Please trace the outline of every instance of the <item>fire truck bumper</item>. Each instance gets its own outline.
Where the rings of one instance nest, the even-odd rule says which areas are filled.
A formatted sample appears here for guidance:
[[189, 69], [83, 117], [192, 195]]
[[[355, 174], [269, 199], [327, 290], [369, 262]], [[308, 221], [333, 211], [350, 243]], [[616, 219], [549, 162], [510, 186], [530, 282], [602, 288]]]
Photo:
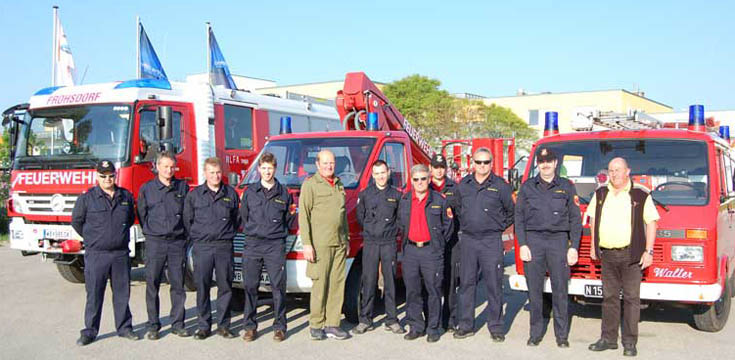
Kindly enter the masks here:
[[[640, 299], [645, 300], [687, 302], [713, 302], [719, 300], [722, 290], [721, 284], [683, 284], [649, 283], [641, 282]], [[568, 290], [569, 295], [583, 296], [589, 298], [601, 298], [601, 293], [602, 284], [601, 280], [589, 279], [570, 279]], [[525, 276], [516, 274], [510, 276], [509, 280], [510, 286], [513, 290], [522, 291], [528, 291], [528, 289]], [[550, 279], [547, 277], [544, 284], [544, 292], [548, 293], [552, 292]]]

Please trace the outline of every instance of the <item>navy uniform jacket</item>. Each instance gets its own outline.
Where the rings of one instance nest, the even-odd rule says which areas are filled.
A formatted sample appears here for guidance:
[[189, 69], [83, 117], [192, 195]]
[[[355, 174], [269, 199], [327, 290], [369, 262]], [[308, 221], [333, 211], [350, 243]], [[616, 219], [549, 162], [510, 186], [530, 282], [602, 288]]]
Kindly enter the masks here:
[[109, 198], [99, 186], [94, 186], [78, 197], [72, 212], [72, 220], [71, 224], [75, 231], [82, 236], [86, 252], [102, 251], [128, 251], [130, 236], [129, 230], [135, 219], [134, 200], [133, 196], [128, 190], [116, 186], [113, 198]]
[[519, 191], [515, 208], [515, 233], [520, 246], [527, 245], [527, 231], [568, 232], [574, 249], [578, 249], [582, 230], [580, 209], [575, 201], [576, 190], [572, 182], [568, 179], [555, 176], [551, 183], [547, 184], [537, 175], [523, 183]]
[[472, 173], [462, 179], [458, 187], [459, 197], [457, 203], [460, 209], [458, 209], [460, 226], [462, 233], [472, 237], [480, 237], [492, 233], [502, 232], [513, 224], [514, 210], [514, 204], [512, 198], [512, 188], [501, 178], [492, 173], [482, 184], [478, 184]]
[[172, 239], [181, 239], [185, 237], [185, 229], [183, 221], [183, 212], [185, 199], [189, 191], [189, 187], [186, 182], [175, 178], [171, 180], [170, 186], [165, 186], [157, 177], [146, 183], [141, 187], [138, 198], [138, 217], [141, 224], [143, 232], [146, 237], [152, 237]]
[[402, 193], [392, 186], [388, 185], [385, 189], [381, 190], [372, 182], [369, 186], [359, 193], [356, 213], [358, 222], [363, 228], [362, 234], [364, 241], [374, 243], [386, 244], [395, 243], [398, 230], [397, 215], [399, 203], [401, 199]]
[[240, 211], [240, 217], [244, 227], [244, 232], [246, 236], [264, 239], [282, 239], [286, 237], [293, 222], [296, 217], [291, 211], [293, 203], [293, 198], [288, 192], [287, 188], [275, 179], [275, 183], [269, 192], [259, 181], [248, 185], [247, 189], [242, 196]]
[[[451, 237], [454, 225], [452, 210], [447, 210], [450, 208], [447, 200], [438, 193], [430, 189], [426, 196], [428, 196], [424, 211], [427, 221], [431, 238], [429, 245], [437, 256], [443, 256], [446, 243]], [[411, 210], [413, 191], [403, 195], [399, 204], [398, 217], [399, 225], [402, 231], [402, 247], [404, 250], [408, 241], [409, 225], [412, 211], [416, 209]]]
[[184, 224], [191, 240], [197, 242], [232, 241], [239, 227], [239, 217], [238, 213], [239, 199], [234, 189], [229, 185], [221, 183], [219, 190], [214, 194], [205, 183], [198, 186], [191, 191], [186, 198], [183, 215], [184, 219]]
[[[445, 177], [444, 187], [442, 188], [441, 192], [445, 197], [449, 203], [453, 210], [457, 210], [459, 207], [459, 201], [458, 184], [454, 181], [448, 177]], [[429, 185], [433, 187], [432, 183]]]

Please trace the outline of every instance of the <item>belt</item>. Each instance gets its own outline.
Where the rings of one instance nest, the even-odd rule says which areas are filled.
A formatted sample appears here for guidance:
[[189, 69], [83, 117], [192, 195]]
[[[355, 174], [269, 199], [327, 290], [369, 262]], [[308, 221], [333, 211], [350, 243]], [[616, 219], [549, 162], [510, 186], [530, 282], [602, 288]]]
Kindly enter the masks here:
[[600, 247], [601, 250], [616, 251], [621, 251], [626, 250], [631, 246], [629, 245], [628, 245], [624, 247], [614, 248], [610, 248]]
[[415, 242], [411, 240], [407, 240], [409, 245], [410, 244], [413, 245], [418, 248], [421, 248], [429, 245], [431, 241], [419, 242]]

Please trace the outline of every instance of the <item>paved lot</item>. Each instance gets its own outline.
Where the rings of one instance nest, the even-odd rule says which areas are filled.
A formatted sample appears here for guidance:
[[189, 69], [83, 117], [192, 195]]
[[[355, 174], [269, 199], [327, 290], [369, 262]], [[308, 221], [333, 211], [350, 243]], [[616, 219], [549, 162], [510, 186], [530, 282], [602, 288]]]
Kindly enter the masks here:
[[[242, 340], [213, 337], [203, 341], [179, 338], [168, 333], [168, 318], [163, 318], [164, 330], [162, 339], [155, 342], [146, 340], [133, 342], [115, 337], [109, 288], [106, 298], [100, 336], [96, 342], [82, 349], [74, 345], [83, 322], [84, 286], [65, 282], [57, 273], [54, 265], [40, 262], [40, 256], [23, 257], [4, 243], [0, 248], [0, 325], [0, 359], [7, 359], [100, 359], [160, 358], [171, 359], [261, 358], [332, 359], [465, 359], [488, 358], [513, 359], [572, 359], [592, 356], [596, 359], [622, 358], [622, 350], [593, 354], [585, 348], [599, 337], [600, 307], [574, 305], [570, 337], [571, 349], [556, 349], [552, 325], [539, 348], [528, 348], [525, 344], [528, 334], [528, 311], [524, 309], [526, 294], [506, 290], [508, 335], [505, 344], [493, 344], [484, 327], [474, 337], [457, 341], [447, 334], [436, 344], [427, 344], [423, 338], [409, 343], [397, 335], [383, 332], [382, 328], [346, 341], [315, 342], [308, 340], [308, 305], [302, 301], [290, 301], [288, 307], [288, 339], [279, 345], [272, 342], [272, 318], [270, 308], [264, 304], [259, 310], [261, 338], [246, 345]], [[706, 333], [695, 330], [689, 324], [689, 310], [670, 307], [644, 309], [640, 325], [639, 358], [688, 359], [729, 359], [735, 354], [735, 324], [731, 322], [720, 333]], [[131, 307], [136, 332], [143, 334], [146, 318], [142, 269], [133, 271]], [[196, 326], [194, 293], [187, 293], [187, 327]], [[240, 332], [242, 315], [238, 313], [233, 317], [233, 329]], [[170, 306], [168, 296], [161, 298], [162, 314], [166, 315]], [[508, 266], [505, 273], [513, 272], [513, 266]], [[477, 306], [480, 314], [485, 306]], [[345, 327], [352, 328], [351, 324], [344, 323]], [[402, 303], [400, 317], [404, 315]], [[162, 291], [168, 292], [167, 284]], [[481, 326], [478, 319], [476, 328]]]

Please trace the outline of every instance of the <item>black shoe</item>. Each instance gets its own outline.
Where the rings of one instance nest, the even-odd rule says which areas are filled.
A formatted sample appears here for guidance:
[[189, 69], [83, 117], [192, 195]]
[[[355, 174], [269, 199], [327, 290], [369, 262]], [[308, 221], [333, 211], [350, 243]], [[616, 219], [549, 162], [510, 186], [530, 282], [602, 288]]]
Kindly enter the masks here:
[[363, 334], [374, 329], [374, 326], [371, 324], [359, 323], [356, 327], [352, 329], [352, 332], [356, 334]]
[[597, 352], [607, 350], [613, 350], [618, 348], [618, 347], [617, 343], [610, 343], [603, 339], [599, 339], [596, 343], [589, 345], [588, 349], [592, 351], [596, 351]]
[[633, 345], [623, 344], [624, 351], [623, 354], [624, 356], [633, 357], [637, 356], [637, 350], [635, 345]]
[[95, 340], [95, 338], [84, 335], [81, 335], [79, 339], [75, 343], [79, 346], [85, 346], [91, 343]]
[[171, 330], [171, 333], [180, 337], [190, 337], [191, 335], [191, 334], [188, 330], [181, 328], [175, 328]]
[[209, 337], [210, 336], [210, 332], [206, 330], [198, 329], [194, 334], [194, 339], [197, 340], [203, 340]]
[[135, 341], [140, 340], [139, 336], [134, 332], [132, 330], [117, 336], [127, 339]]
[[540, 338], [536, 338], [530, 337], [527, 341], [527, 346], [531, 346], [534, 347], [539, 345], [542, 339]]
[[227, 328], [218, 328], [216, 332], [216, 334], [224, 338], [230, 339], [238, 337], [236, 336], [238, 335], [232, 332]]
[[158, 340], [160, 337], [159, 330], [153, 329], [149, 329], [146, 335], [146, 337], [147, 339], [152, 340]]
[[495, 334], [491, 333], [492, 342], [501, 343], [505, 341], [505, 335], [503, 334]]
[[567, 339], [561, 339], [556, 341], [557, 345], [560, 348], [569, 348], [570, 345]]
[[418, 333], [420, 332], [410, 331], [404, 336], [405, 341], [406, 340], [414, 340], [420, 337], [426, 336], [424, 332]]
[[327, 338], [325, 333], [323, 329], [310, 328], [310, 339], [313, 340], [324, 340]]
[[327, 338], [331, 338], [339, 340], [344, 340], [350, 338], [350, 337], [349, 333], [348, 333], [337, 326], [329, 326], [324, 328], [324, 332], [327, 337]]
[[428, 335], [427, 340], [428, 343], [433, 343], [438, 342], [441, 336], [437, 333], [433, 333]]
[[463, 339], [474, 335], [474, 332], [461, 329], [458, 329], [454, 331], [453, 337], [456, 339]]

